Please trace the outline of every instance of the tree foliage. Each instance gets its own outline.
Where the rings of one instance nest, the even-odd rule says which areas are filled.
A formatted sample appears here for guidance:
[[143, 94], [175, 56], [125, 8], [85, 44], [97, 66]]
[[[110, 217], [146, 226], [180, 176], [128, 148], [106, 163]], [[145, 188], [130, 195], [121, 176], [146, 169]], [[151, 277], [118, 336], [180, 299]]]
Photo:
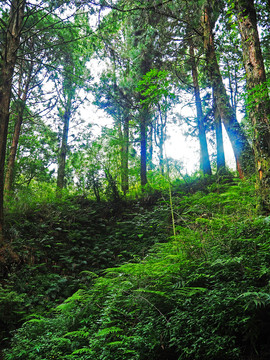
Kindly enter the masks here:
[[[62, 359], [145, 360], [242, 359], [263, 360], [269, 358], [270, 274], [269, 163], [269, 3], [265, 1], [222, 1], [217, 3], [211, 0], [185, 1], [152, 0], [41, 1], [12, 0], [8, 2], [0, 1], [0, 299], [0, 359]], [[172, 124], [200, 143], [200, 172], [188, 176], [181, 162], [166, 156], [165, 146], [172, 131]], [[225, 169], [222, 122], [233, 146], [238, 173]], [[101, 125], [104, 117], [111, 120], [111, 125]], [[4, 198], [3, 186], [5, 173], [7, 191]], [[175, 114], [182, 106], [182, 115]], [[250, 170], [256, 168], [256, 177]]]

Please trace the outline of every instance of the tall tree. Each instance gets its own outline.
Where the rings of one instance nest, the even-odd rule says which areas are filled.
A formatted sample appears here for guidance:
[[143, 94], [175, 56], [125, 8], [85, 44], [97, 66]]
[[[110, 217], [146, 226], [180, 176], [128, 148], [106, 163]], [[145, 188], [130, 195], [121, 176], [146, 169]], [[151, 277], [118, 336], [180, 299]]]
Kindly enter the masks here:
[[5, 177], [5, 182], [4, 187], [5, 193], [9, 193], [11, 191], [14, 171], [15, 161], [19, 140], [24, 115], [24, 111], [27, 103], [27, 99], [29, 94], [30, 86], [32, 80], [34, 67], [34, 63], [33, 59], [26, 63], [23, 58], [18, 65], [18, 70], [19, 76], [17, 88], [17, 92], [15, 101], [14, 105], [15, 109], [15, 123], [11, 146], [10, 148], [7, 165]]
[[223, 135], [221, 118], [217, 107], [215, 103], [214, 96], [213, 97], [213, 102], [214, 122], [215, 126], [216, 142], [216, 154], [217, 168], [217, 172], [221, 172], [224, 171], [225, 167], [225, 157], [224, 150]]
[[57, 178], [57, 192], [60, 196], [62, 190], [65, 186], [65, 170], [68, 151], [68, 141], [70, 121], [75, 115], [78, 108], [83, 101], [79, 93], [81, 89], [88, 90], [88, 81], [90, 77], [90, 71], [86, 68], [86, 63], [89, 59], [91, 52], [90, 42], [84, 37], [80, 39], [81, 32], [88, 28], [87, 22], [88, 18], [77, 13], [72, 20], [66, 21], [65, 26], [59, 31], [58, 36], [62, 43], [57, 51], [58, 59], [53, 63], [57, 70], [53, 77], [58, 96], [58, 115], [62, 123], [61, 142], [59, 152], [59, 156]]
[[129, 130], [130, 116], [129, 111], [125, 111], [123, 114], [123, 131], [122, 133], [123, 135], [121, 139], [121, 186], [124, 194], [125, 196], [129, 189]]
[[169, 74], [166, 70], [160, 70], [153, 68], [141, 78], [143, 79], [139, 81], [137, 89], [143, 98], [141, 101], [141, 105], [151, 109], [151, 113], [153, 114], [150, 129], [150, 141], [154, 135], [156, 144], [159, 150], [159, 165], [161, 173], [164, 174], [164, 148], [166, 137], [166, 129], [168, 113], [172, 106], [173, 101], [175, 101], [175, 96], [172, 90], [171, 80]]
[[95, 98], [94, 104], [106, 111], [107, 114], [112, 117], [117, 128], [118, 132], [118, 144], [120, 152], [121, 163], [120, 172], [120, 182], [123, 193], [126, 194], [129, 188], [129, 159], [130, 137], [130, 122], [132, 109], [134, 111], [133, 97], [134, 97], [132, 86], [132, 82], [126, 81], [128, 77], [128, 70], [125, 65], [125, 61], [121, 56], [114, 65], [112, 69], [108, 69], [100, 76], [99, 83], [94, 86], [93, 91]]
[[[138, 112], [138, 116], [140, 131], [140, 172], [141, 184], [143, 188], [147, 183], [147, 129], [150, 122], [151, 116], [150, 110], [149, 106], [145, 106], [141, 105]], [[140, 79], [150, 71], [152, 63], [151, 58], [152, 53], [151, 48], [148, 44], [143, 44], [141, 37], [138, 41], [139, 36], [138, 35], [135, 41], [135, 46], [140, 47], [140, 55], [138, 65], [137, 64], [138, 70], [138, 75]], [[144, 100], [144, 96], [139, 93], [138, 100], [139, 102]], [[140, 34], [140, 31], [143, 31], [145, 36], [147, 31], [139, 30], [138, 29], [137, 34]]]
[[[146, 10], [142, 12], [138, 12], [132, 16], [131, 33], [133, 36], [133, 60], [134, 58], [133, 71], [137, 82], [141, 81], [146, 74], [155, 66], [155, 61], [159, 53], [158, 48], [158, 33], [149, 21], [149, 14]], [[137, 116], [140, 129], [140, 149], [141, 153], [140, 162], [140, 168], [141, 186], [144, 187], [147, 183], [147, 138], [148, 128], [151, 121], [152, 114], [150, 105], [144, 102], [146, 98], [144, 94], [139, 91], [137, 96], [137, 100], [139, 104], [138, 112]]]
[[[31, 37], [36, 44], [41, 34], [50, 31], [51, 35], [47, 40], [46, 44], [42, 43], [42, 47], [48, 49], [56, 45], [59, 39], [52, 34], [52, 30], [64, 27], [64, 19], [58, 16], [52, 15], [55, 11], [63, 6], [67, 2], [54, 2], [49, 0], [42, 2], [19, 0], [12, 0], [8, 2], [4, 1], [0, 1], [3, 5], [2, 12], [2, 16], [0, 24], [0, 53], [1, 57], [0, 62], [0, 237], [3, 238], [3, 223], [4, 219], [3, 208], [4, 167], [5, 163], [7, 137], [8, 129], [13, 78], [15, 66], [18, 56], [18, 52], [22, 44], [27, 42]], [[41, 52], [38, 52], [37, 57], [34, 61], [42, 63], [44, 59], [40, 57]], [[49, 18], [53, 21], [44, 26], [43, 20]], [[23, 57], [27, 60], [27, 52], [19, 55]]]
[[58, 166], [57, 179], [57, 188], [58, 194], [61, 194], [61, 190], [64, 188], [65, 170], [66, 160], [68, 149], [68, 142], [69, 126], [72, 113], [72, 103], [74, 99], [75, 94], [75, 90], [74, 85], [69, 76], [68, 78], [64, 79], [63, 85], [63, 89], [64, 99], [62, 102], [63, 107], [59, 106], [59, 116], [63, 124], [62, 134], [61, 139], [61, 144], [59, 154]]
[[253, 141], [260, 194], [260, 198], [261, 212], [270, 213], [270, 123], [270, 102], [262, 53], [261, 50], [257, 24], [257, 17], [253, 0], [236, 0], [235, 2], [238, 22], [242, 41], [243, 57], [245, 68], [248, 93], [248, 109], [249, 117], [253, 126], [254, 132], [254, 141]]
[[230, 103], [222, 78], [216, 55], [213, 32], [214, 23], [212, 14], [213, 10], [211, 2], [213, 0], [208, 0], [204, 6], [202, 19], [202, 23], [204, 31], [204, 44], [206, 56], [207, 68], [207, 73], [212, 84], [214, 100], [232, 145], [237, 166], [240, 177], [250, 174], [253, 170], [254, 164], [254, 157], [252, 149], [241, 127], [236, 118], [235, 113]]
[[189, 49], [190, 59], [192, 74], [194, 93], [196, 106], [197, 116], [197, 124], [199, 137], [200, 149], [200, 167], [204, 174], [212, 175], [210, 162], [207, 143], [206, 136], [204, 121], [200, 92], [197, 67], [195, 59], [195, 55], [193, 41], [191, 35], [189, 37]]
[[0, 241], [2, 241], [3, 237], [4, 214], [3, 209], [4, 183], [4, 175], [5, 159], [7, 138], [9, 119], [10, 114], [9, 110], [11, 98], [12, 81], [16, 62], [18, 49], [20, 45], [20, 39], [23, 26], [24, 14], [26, 2], [25, 0], [12, 0], [10, 3], [9, 15], [5, 22], [3, 19], [1, 22], [2, 32], [0, 53], [1, 51], [0, 68]]

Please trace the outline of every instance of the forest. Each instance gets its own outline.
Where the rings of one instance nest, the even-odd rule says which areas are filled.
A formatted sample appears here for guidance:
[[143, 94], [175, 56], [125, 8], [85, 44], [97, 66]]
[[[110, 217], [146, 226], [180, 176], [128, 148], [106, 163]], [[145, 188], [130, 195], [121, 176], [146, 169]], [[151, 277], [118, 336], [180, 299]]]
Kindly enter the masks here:
[[[269, 360], [270, 352], [270, 101], [269, 95], [270, 49], [270, 0], [0, 0], [0, 360]], [[172, 153], [168, 157], [168, 143], [181, 133]], [[234, 165], [228, 162], [228, 147], [232, 150]], [[190, 164], [183, 160], [188, 154]]]

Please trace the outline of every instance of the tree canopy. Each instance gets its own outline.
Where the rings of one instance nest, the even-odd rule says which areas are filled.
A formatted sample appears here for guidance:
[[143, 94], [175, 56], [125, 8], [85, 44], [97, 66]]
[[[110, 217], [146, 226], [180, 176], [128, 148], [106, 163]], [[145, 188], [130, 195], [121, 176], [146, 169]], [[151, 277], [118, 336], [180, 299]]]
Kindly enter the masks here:
[[[3, 273], [0, 277], [0, 334], [6, 360], [13, 359], [123, 359], [249, 359], [264, 360], [270, 355], [266, 347], [269, 336], [269, 273], [270, 160], [269, 29], [270, 6], [267, 0], [147, 0], [10, 0], [0, 1], [0, 268]], [[194, 144], [194, 171], [190, 174], [181, 161], [191, 150], [181, 144], [183, 137], [187, 144]], [[174, 145], [174, 154], [168, 156], [168, 143], [178, 131], [181, 135]], [[227, 164], [228, 142], [232, 149], [235, 166]]]

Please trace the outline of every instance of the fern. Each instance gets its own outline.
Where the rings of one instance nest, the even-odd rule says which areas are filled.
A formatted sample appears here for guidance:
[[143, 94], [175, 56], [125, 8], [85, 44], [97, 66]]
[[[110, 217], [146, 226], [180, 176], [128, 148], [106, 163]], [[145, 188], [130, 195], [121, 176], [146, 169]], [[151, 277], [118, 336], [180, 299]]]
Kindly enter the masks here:
[[80, 355], [89, 354], [89, 355], [94, 353], [92, 349], [86, 348], [80, 348], [82, 349], [78, 349], [72, 352], [72, 355]]
[[106, 336], [110, 334], [117, 334], [124, 331], [122, 330], [124, 329], [122, 329], [118, 327], [108, 327], [110, 328], [105, 328], [98, 331], [96, 335], [98, 337]]
[[174, 292], [175, 293], [179, 296], [188, 297], [190, 297], [196, 294], [206, 292], [207, 290], [206, 288], [198, 287], [185, 287], [181, 289], [175, 289]]
[[78, 338], [82, 339], [87, 338], [89, 337], [90, 333], [91, 332], [86, 331], [86, 329], [82, 330], [80, 330], [69, 332], [64, 335], [65, 337]]
[[150, 290], [141, 288], [139, 289], [135, 289], [134, 292], [148, 293], [148, 294], [161, 296], [167, 298], [169, 298], [168, 294], [164, 293], [166, 292], [158, 291]]
[[31, 323], [39, 324], [42, 324], [46, 321], [45, 318], [41, 318], [41, 319], [34, 318], [34, 319], [29, 320], [26, 322], [30, 324]]
[[117, 347], [118, 348], [122, 346], [123, 345], [123, 341], [114, 341], [106, 344], [108, 345], [106, 346]]
[[88, 297], [89, 296], [85, 290], [80, 289], [76, 292], [70, 297], [64, 301], [65, 302], [61, 304], [56, 307], [56, 310], [64, 313], [68, 314], [72, 313], [72, 309], [78, 305], [78, 302], [83, 302], [87, 301]]
[[268, 307], [266, 306], [270, 305], [270, 295], [269, 293], [259, 292], [245, 292], [238, 297], [238, 299], [245, 299], [247, 302], [244, 307], [245, 310], [247, 310], [251, 308], [256, 308], [261, 307], [259, 308]]

